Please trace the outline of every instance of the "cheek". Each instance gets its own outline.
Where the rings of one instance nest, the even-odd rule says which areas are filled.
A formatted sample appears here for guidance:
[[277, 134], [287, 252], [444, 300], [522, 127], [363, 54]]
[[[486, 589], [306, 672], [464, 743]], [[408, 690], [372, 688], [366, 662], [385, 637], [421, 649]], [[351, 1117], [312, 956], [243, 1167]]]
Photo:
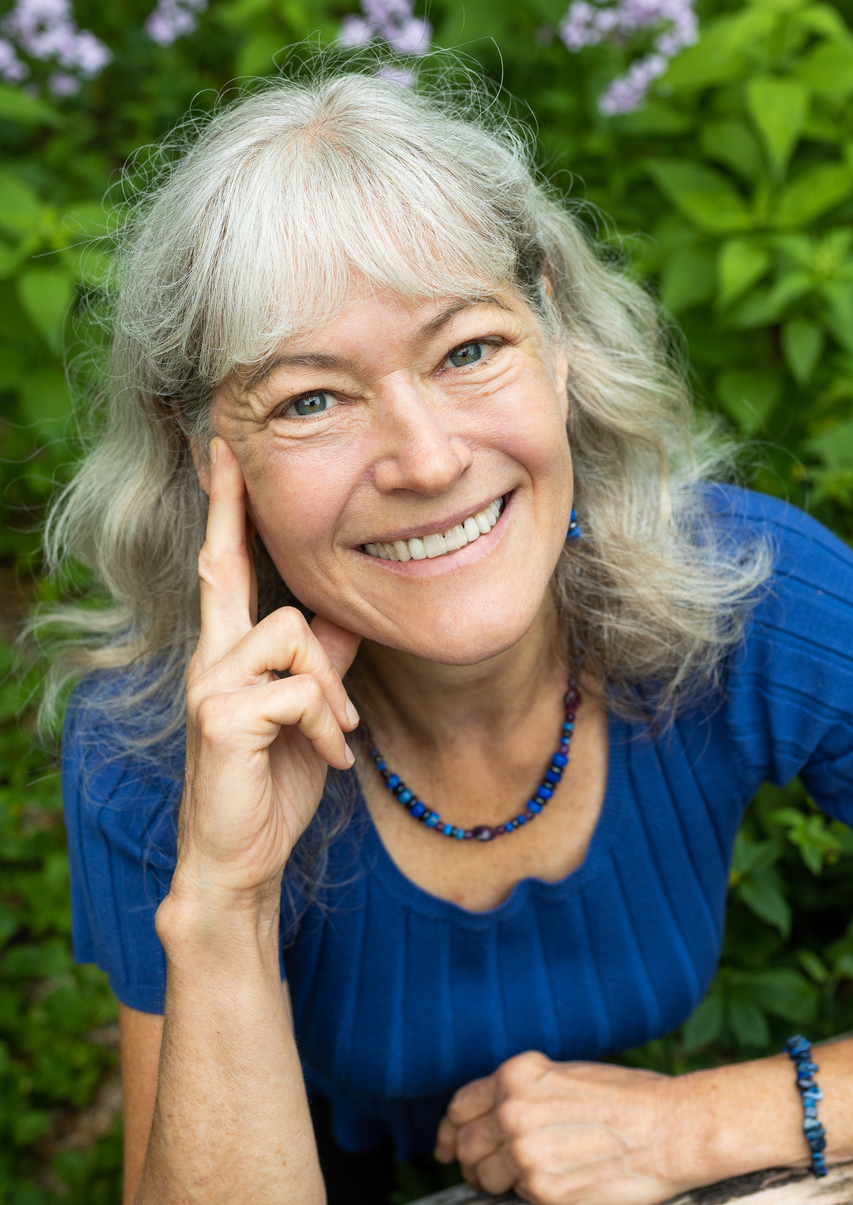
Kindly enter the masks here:
[[305, 471], [298, 457], [272, 453], [262, 459], [254, 457], [243, 464], [249, 512], [261, 538], [275, 559], [277, 553], [285, 555], [289, 552], [308, 549], [328, 540], [337, 513], [336, 500], [328, 473]]

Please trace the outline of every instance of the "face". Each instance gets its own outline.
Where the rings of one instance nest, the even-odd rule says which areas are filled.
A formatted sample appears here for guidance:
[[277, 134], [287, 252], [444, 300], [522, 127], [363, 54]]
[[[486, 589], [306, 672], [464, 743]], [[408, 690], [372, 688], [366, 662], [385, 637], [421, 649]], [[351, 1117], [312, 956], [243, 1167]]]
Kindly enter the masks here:
[[546, 343], [532, 309], [509, 290], [475, 303], [449, 298], [413, 304], [394, 296], [353, 293], [338, 316], [323, 328], [281, 346], [273, 368], [262, 381], [228, 380], [213, 397], [212, 425], [234, 450], [243, 470], [252, 519], [287, 587], [310, 609], [371, 640], [442, 664], [474, 664], [515, 645], [550, 605], [548, 585], [563, 544], [572, 496], [571, 464], [566, 435], [566, 364], [564, 355]]

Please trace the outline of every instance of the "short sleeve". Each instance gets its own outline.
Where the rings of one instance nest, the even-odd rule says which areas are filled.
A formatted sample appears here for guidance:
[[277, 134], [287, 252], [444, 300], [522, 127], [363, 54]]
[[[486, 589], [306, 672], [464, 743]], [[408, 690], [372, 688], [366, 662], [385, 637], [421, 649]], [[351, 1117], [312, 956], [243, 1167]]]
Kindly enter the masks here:
[[773, 571], [747, 624], [745, 640], [735, 656], [727, 684], [725, 708], [730, 734], [745, 765], [760, 779], [782, 786], [798, 775], [817, 804], [830, 815], [853, 826], [853, 552], [826, 528], [794, 507], [763, 495], [728, 489], [720, 518], [739, 526], [745, 537], [761, 536], [769, 542], [773, 555]]
[[163, 1013], [166, 976], [165, 956], [155, 931], [154, 920], [157, 907], [168, 892], [176, 857], [176, 815], [181, 785], [141, 758], [117, 752], [118, 742], [109, 740], [110, 724], [101, 709], [89, 702], [80, 688], [71, 703], [64, 727], [62, 755], [62, 781], [70, 867], [73, 954], [76, 962], [95, 962], [106, 974], [119, 1001], [142, 1012]]

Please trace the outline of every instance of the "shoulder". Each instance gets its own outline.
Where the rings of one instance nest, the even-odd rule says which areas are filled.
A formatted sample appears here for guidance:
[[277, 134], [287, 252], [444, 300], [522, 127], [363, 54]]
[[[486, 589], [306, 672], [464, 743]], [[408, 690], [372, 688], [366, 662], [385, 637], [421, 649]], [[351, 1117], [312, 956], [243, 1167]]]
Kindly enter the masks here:
[[778, 580], [790, 577], [794, 586], [802, 579], [807, 590], [815, 584], [812, 574], [816, 573], [821, 582], [845, 584], [853, 581], [853, 552], [836, 535], [815, 519], [785, 500], [735, 486], [715, 484], [704, 487], [705, 500], [719, 534], [738, 541], [765, 539], [772, 554], [772, 579]]
[[[766, 542], [772, 568], [745, 623], [744, 638], [731, 659], [725, 683], [724, 711], [729, 731], [743, 761], [768, 780], [782, 784], [820, 764], [841, 767], [846, 776], [853, 741], [853, 553], [836, 535], [793, 505], [772, 497], [733, 487], [712, 486], [707, 497], [722, 537], [743, 543]], [[853, 796], [853, 780], [842, 783], [842, 793]]]
[[127, 851], [137, 850], [142, 860], [151, 859], [167, 867], [172, 864], [175, 839], [174, 813], [181, 787], [183, 734], [154, 743], [147, 739], [155, 722], [155, 704], [126, 706], [128, 700], [137, 697], [139, 681], [127, 673], [113, 672], [87, 676], [75, 690], [66, 713], [62, 742], [62, 786], [69, 837], [84, 841], [103, 840], [118, 844]]

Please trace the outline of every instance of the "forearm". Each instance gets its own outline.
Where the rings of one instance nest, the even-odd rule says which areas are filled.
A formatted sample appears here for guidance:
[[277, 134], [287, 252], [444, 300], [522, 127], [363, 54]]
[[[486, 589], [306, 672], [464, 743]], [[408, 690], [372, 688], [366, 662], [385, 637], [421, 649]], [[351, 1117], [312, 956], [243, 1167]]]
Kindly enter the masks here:
[[[809, 1167], [811, 1157], [803, 1131], [803, 1105], [795, 1084], [795, 1065], [785, 1053], [773, 1057], [703, 1071], [680, 1077], [683, 1124], [678, 1142], [671, 1147], [675, 1160], [693, 1164], [695, 1172], [687, 1177], [694, 1185], [709, 1183], [772, 1166]], [[814, 1047], [814, 1060], [820, 1066], [815, 1078], [825, 1094], [818, 1107], [818, 1115], [827, 1132], [826, 1163], [853, 1159], [853, 1041], [848, 1039]]]
[[321, 1205], [326, 1199], [293, 1029], [282, 994], [278, 959], [277, 918], [260, 925], [250, 914], [232, 911], [212, 914], [166, 899], [156, 920], [167, 957], [168, 979], [157, 1097], [152, 1130], [136, 1205], [208, 1205], [249, 1201], [256, 1205]]

